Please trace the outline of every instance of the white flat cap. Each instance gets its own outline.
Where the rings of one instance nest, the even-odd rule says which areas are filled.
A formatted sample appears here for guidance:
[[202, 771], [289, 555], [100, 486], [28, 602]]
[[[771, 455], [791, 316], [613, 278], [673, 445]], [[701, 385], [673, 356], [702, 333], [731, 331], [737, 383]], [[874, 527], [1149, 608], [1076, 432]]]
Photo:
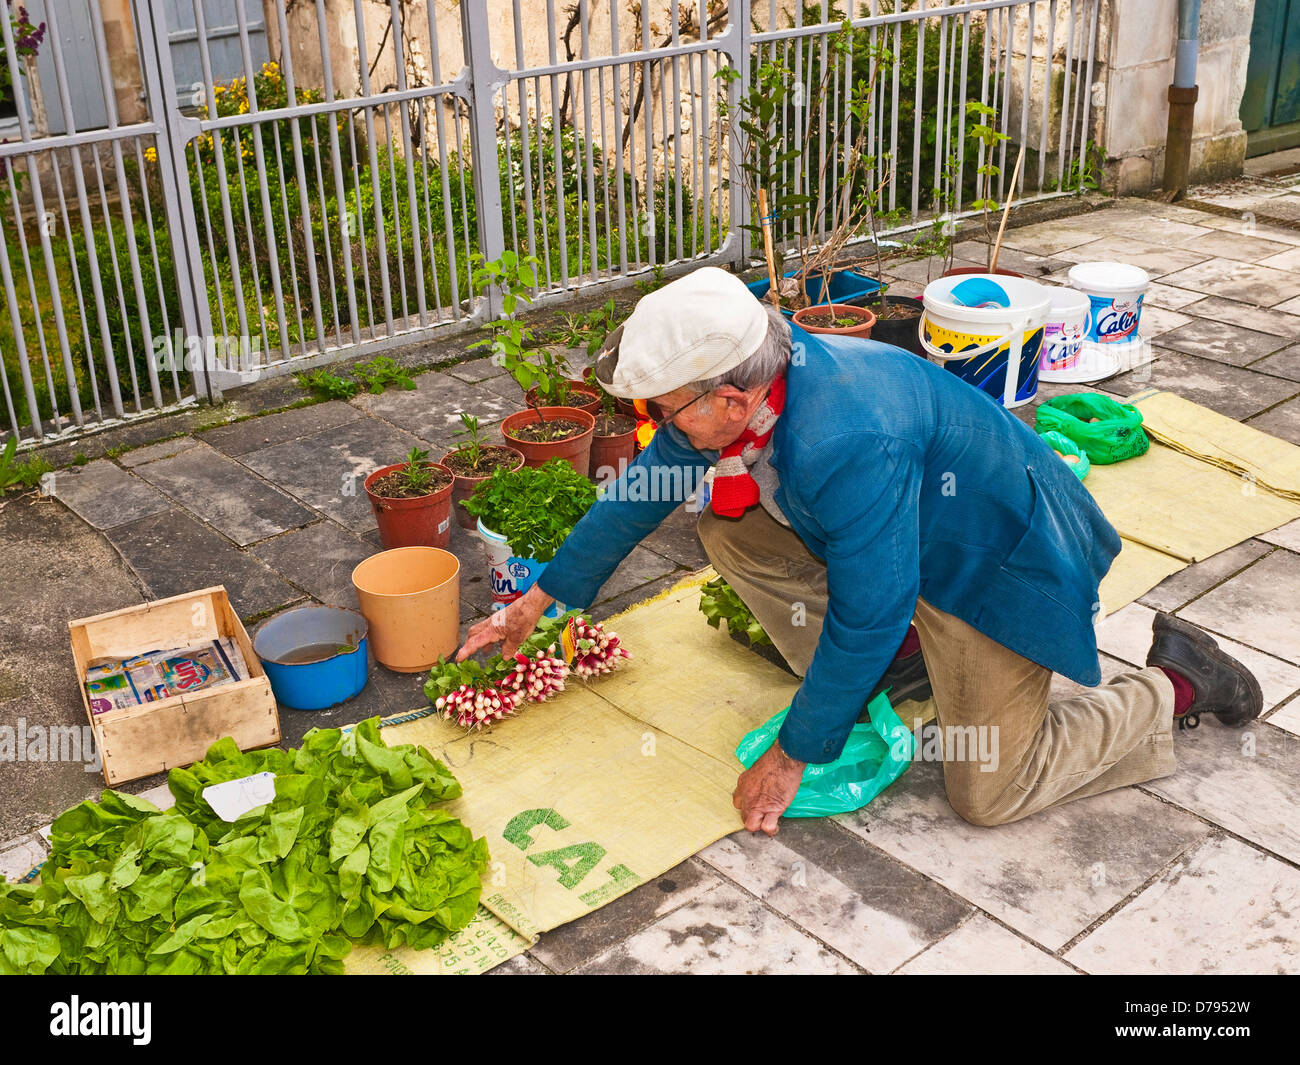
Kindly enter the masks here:
[[645, 399], [667, 394], [698, 380], [719, 376], [743, 362], [759, 348], [768, 330], [768, 313], [737, 276], [716, 267], [703, 267], [641, 298], [627, 320], [609, 336], [595, 366], [597, 377], [608, 392], [622, 398]]

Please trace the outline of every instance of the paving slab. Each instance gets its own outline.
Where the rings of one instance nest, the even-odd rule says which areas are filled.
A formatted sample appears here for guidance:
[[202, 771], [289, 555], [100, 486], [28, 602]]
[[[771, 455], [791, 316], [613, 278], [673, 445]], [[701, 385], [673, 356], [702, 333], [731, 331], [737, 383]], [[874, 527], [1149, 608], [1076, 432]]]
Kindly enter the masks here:
[[601, 603], [640, 588], [656, 580], [677, 572], [678, 568], [674, 562], [638, 544], [628, 555], [613, 574], [601, 587], [592, 602]]
[[1009, 825], [987, 828], [971, 825], [955, 815], [945, 796], [941, 764], [916, 761], [903, 777], [864, 809], [835, 819], [900, 861], [917, 870], [1052, 952], [1058, 950], [1209, 831], [1197, 818], [1175, 811], [1131, 787], [1069, 802]]
[[251, 553], [290, 582], [322, 603], [356, 609], [359, 604], [350, 574], [356, 565], [375, 552], [372, 546], [331, 520], [323, 519], [305, 528], [291, 531], [257, 545]]
[[567, 973], [591, 961], [609, 949], [610, 945], [632, 936], [679, 907], [699, 899], [722, 884], [722, 879], [699, 860], [691, 859], [579, 919], [544, 934], [528, 953], [554, 973]]
[[1144, 302], [1140, 320], [1139, 332], [1141, 337], [1147, 340], [1154, 340], [1191, 323], [1195, 320], [1183, 312], [1171, 310], [1155, 305], [1148, 308]]
[[1300, 274], [1214, 257], [1190, 267], [1161, 275], [1163, 282], [1172, 286], [1204, 292], [1208, 295], [1237, 300], [1261, 307], [1273, 307], [1300, 295]]
[[[1161, 332], [1159, 346], [1241, 367], [1285, 348], [1290, 342], [1288, 337], [1244, 328], [1229, 320], [1222, 321], [1205, 318], [1196, 318], [1179, 327]], [[1144, 327], [1147, 316], [1145, 312], [1142, 317]]]
[[1054, 253], [1056, 257], [1072, 262], [1112, 261], [1124, 263], [1144, 269], [1151, 278], [1165, 278], [1165, 284], [1178, 285], [1166, 276], [1207, 261], [1212, 256], [1161, 244], [1154, 240], [1145, 239], [1145, 235], [1143, 240], [1120, 236], [1107, 236]]
[[48, 851], [42, 839], [34, 835], [12, 842], [13, 846], [0, 845], [0, 880], [6, 880], [11, 883], [19, 881], [35, 867], [45, 861]]
[[1066, 259], [1065, 251], [1097, 240], [1099, 231], [1108, 224], [1110, 210], [1054, 220], [1011, 229], [1004, 234], [1003, 246], [1039, 255]]
[[1139, 239], [1149, 244], [1179, 248], [1213, 232], [1213, 228], [1205, 225], [1205, 212], [1187, 210], [1167, 209], [1150, 201], [1120, 202], [1101, 213], [1095, 212], [1090, 215], [1075, 216], [1081, 220], [1095, 219], [1094, 233], [1108, 233], [1119, 239], [1130, 233], [1136, 234], [1132, 239]]
[[1251, 363], [1249, 368], [1253, 371], [1287, 379], [1291, 381], [1300, 382], [1300, 343]]
[[[1012, 270], [1030, 278], [1039, 278], [1068, 268], [1071, 264], [1066, 261], [1015, 249], [1005, 247], [999, 252], [998, 269]], [[964, 241], [953, 245], [955, 259], [981, 264], [987, 261], [987, 245], [981, 241]]]
[[1050, 954], [981, 914], [976, 914], [954, 931], [897, 970], [898, 975], [1076, 975], [1075, 970]]
[[1271, 531], [1261, 534], [1257, 539], [1286, 548], [1294, 552], [1300, 552], [1300, 518]]
[[128, 469], [164, 458], [167, 458], [198, 446], [200, 441], [191, 436], [181, 436], [124, 452], [117, 457], [117, 462]]
[[1259, 262], [1272, 255], [1289, 250], [1293, 246], [1282, 242], [1269, 240], [1247, 234], [1217, 230], [1191, 239], [1180, 245], [1187, 250], [1210, 257], [1220, 257], [1246, 262]]
[[1293, 698], [1290, 702], [1267, 717], [1267, 724], [1284, 730], [1300, 738], [1300, 698]]
[[359, 411], [343, 401], [327, 401], [273, 414], [256, 417], [202, 431], [198, 436], [201, 441], [229, 455], [238, 456], [267, 447], [308, 436], [343, 424], [361, 416]]
[[[935, 257], [891, 264], [890, 273], [894, 276], [923, 285], [931, 281], [942, 277], [948, 266], [941, 257]], [[954, 258], [950, 268], [958, 268], [977, 267], [984, 270], [987, 261], [980, 253], [976, 258], [966, 259]]]
[[1156, 795], [1293, 863], [1300, 862], [1300, 825], [1293, 814], [1300, 805], [1300, 738], [1265, 721], [1238, 728], [1224, 727], [1210, 714], [1193, 730], [1176, 730], [1175, 751], [1179, 763], [1176, 774], [1140, 785], [1140, 790]]
[[1235, 574], [1268, 552], [1269, 547], [1256, 540], [1249, 540], [1187, 567], [1166, 578], [1158, 585], [1139, 598], [1138, 602], [1154, 609], [1171, 612], [1176, 611], [1201, 594]]
[[200, 445], [174, 456], [138, 466], [135, 473], [167, 494], [188, 511], [200, 517], [241, 547], [314, 521], [318, 515], [252, 473], [237, 461], [206, 445]]
[[742, 831], [717, 842], [700, 854], [702, 859], [783, 916], [871, 973], [887, 973], [954, 929], [973, 911], [969, 905], [828, 819], [784, 819], [775, 838]]
[[1202, 296], [1193, 303], [1186, 304], [1179, 309], [1188, 315], [1225, 322], [1261, 332], [1292, 338], [1300, 337], [1300, 314], [1287, 313], [1279, 308], [1263, 308], [1239, 301], [1212, 296]]
[[484, 975], [494, 976], [501, 975], [549, 975], [549, 971], [528, 955], [528, 953], [520, 954], [497, 966], [487, 971]]
[[[1289, 398], [1296, 391], [1294, 383], [1260, 374], [1218, 361], [1166, 350], [1156, 346], [1157, 358], [1150, 364], [1110, 379], [1108, 386], [1119, 394], [1130, 395], [1148, 386], [1165, 389], [1238, 420], [1255, 415]], [[1255, 426], [1274, 433], [1263, 426]]]
[[683, 504], [671, 513], [656, 531], [642, 541], [643, 546], [675, 562], [688, 570], [698, 570], [710, 564], [697, 532], [699, 513]]
[[1183, 974], [1300, 973], [1300, 871], [1237, 840], [1216, 836], [1185, 856], [1066, 954], [1067, 960], [1092, 973], [1170, 975]]
[[178, 508], [109, 529], [107, 535], [149, 590], [151, 599], [164, 598], [211, 586], [224, 584], [238, 616], [245, 618], [292, 603], [303, 595], [258, 560], [236, 548], [225, 538]]
[[379, 395], [364, 393], [350, 401], [354, 406], [436, 445], [432, 458], [436, 459], [455, 445], [454, 434], [463, 429], [459, 414], [463, 411], [477, 417], [484, 426], [497, 421], [520, 408], [521, 404], [509, 406], [505, 399], [483, 385], [469, 383], [447, 374], [434, 372], [415, 377], [417, 387], [413, 390], [389, 389]]
[[1129, 604], [1104, 618], [1096, 627], [1097, 644], [1100, 651], [1131, 665], [1143, 666], [1152, 642], [1152, 625], [1156, 611], [1138, 602]]
[[1280, 549], [1271, 553], [1198, 599], [1179, 612], [1179, 616], [1193, 623], [1294, 664], [1300, 664], [1300, 598], [1295, 594], [1300, 585], [1300, 555]]
[[1205, 299], [1202, 293], [1181, 289], [1154, 281], [1149, 283], [1143, 302], [1144, 309], [1154, 305], [1171, 310], [1182, 310], [1194, 303]]
[[493, 362], [490, 356], [486, 356], [465, 361], [447, 368], [444, 373], [469, 383], [477, 383], [487, 379], [505, 374], [505, 368]]
[[700, 975], [733, 974], [851, 974], [856, 968], [765, 907], [760, 902], [730, 884], [721, 884], [701, 897], [677, 909], [576, 970], [584, 974], [651, 974], [690, 973]]
[[167, 512], [173, 504], [152, 486], [105, 458], [81, 466], [55, 471], [51, 474], [51, 494], [66, 505], [93, 528], [103, 531], [149, 516]]
[[239, 461], [301, 501], [327, 515], [355, 532], [363, 533], [374, 530], [374, 518], [363, 488], [364, 477], [382, 466], [401, 461], [413, 445], [428, 450], [432, 445], [379, 419], [362, 416], [315, 434], [243, 454]]
[[1300, 248], [1291, 247], [1279, 249], [1277, 253], [1264, 257], [1259, 257], [1257, 261], [1263, 266], [1286, 271], [1300, 272]]
[[1257, 416], [1250, 418], [1247, 422], [1251, 427], [1300, 445], [1300, 399], [1295, 399], [1279, 404]]

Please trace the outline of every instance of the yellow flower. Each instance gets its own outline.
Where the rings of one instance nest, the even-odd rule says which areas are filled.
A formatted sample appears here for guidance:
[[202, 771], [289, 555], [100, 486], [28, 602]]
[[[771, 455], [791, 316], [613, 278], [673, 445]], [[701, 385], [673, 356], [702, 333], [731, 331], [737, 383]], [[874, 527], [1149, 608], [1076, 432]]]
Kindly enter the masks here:
[[217, 96], [223, 94], [226, 90], [226, 86], [221, 84], [217, 84], [214, 88], [214, 92]]
[[157, 161], [157, 151], [155, 147], [150, 147], [144, 150], [144, 157], [148, 162], [153, 163]]

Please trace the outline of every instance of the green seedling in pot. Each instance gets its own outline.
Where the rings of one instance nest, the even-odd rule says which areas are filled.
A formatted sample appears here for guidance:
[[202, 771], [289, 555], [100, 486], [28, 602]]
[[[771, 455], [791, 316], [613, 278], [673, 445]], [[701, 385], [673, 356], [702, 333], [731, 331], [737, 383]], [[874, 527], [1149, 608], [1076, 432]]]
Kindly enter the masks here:
[[428, 466], [428, 452], [414, 447], [405, 456], [405, 466], [402, 472], [404, 484], [412, 493], [421, 494], [426, 494], [434, 481], [434, 471]]

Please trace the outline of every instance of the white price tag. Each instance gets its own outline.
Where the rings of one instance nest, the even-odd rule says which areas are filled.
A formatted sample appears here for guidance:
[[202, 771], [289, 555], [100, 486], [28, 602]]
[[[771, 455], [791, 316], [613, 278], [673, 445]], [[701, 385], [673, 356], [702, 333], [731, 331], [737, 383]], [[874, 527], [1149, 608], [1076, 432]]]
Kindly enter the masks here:
[[252, 810], [270, 803], [275, 797], [274, 773], [264, 772], [246, 777], [209, 786], [203, 790], [202, 796], [224, 822], [233, 822]]

